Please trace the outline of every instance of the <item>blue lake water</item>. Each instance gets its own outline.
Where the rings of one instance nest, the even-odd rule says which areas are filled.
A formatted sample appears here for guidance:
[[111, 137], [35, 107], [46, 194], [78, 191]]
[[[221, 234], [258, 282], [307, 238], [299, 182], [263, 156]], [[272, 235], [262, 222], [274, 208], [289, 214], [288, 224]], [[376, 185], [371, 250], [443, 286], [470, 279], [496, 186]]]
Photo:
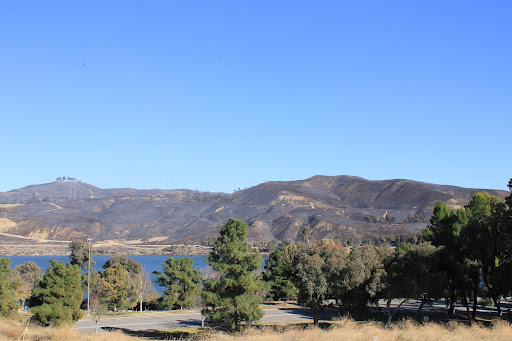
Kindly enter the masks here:
[[[207, 258], [206, 256], [202, 256], [158, 255], [128, 255], [127, 257], [141, 263], [143, 268], [150, 273], [156, 290], [160, 292], [162, 291], [155, 282], [156, 278], [152, 272], [154, 271], [163, 272], [162, 264], [164, 263], [167, 258], [172, 257], [176, 259], [188, 257], [192, 258], [194, 267], [201, 271], [207, 268], [209, 266], [205, 262]], [[69, 256], [9, 256], [12, 262], [10, 267], [13, 268], [17, 265], [30, 261], [35, 263], [45, 271], [46, 271], [49, 266], [50, 260], [55, 260], [58, 262], [69, 262]], [[93, 268], [94, 270], [101, 271], [104, 269], [102, 267], [111, 256], [93, 256], [93, 259], [96, 263]], [[261, 267], [263, 270], [264, 262]], [[268, 259], [268, 257], [264, 257], [264, 259]]]

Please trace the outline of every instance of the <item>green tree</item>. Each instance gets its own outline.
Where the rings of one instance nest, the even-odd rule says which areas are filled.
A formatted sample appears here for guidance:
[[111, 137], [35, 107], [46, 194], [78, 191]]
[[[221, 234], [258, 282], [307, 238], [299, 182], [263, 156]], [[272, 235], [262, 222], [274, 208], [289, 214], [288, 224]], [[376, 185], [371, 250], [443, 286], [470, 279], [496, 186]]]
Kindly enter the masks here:
[[[88, 271], [89, 263], [89, 246], [85, 241], [81, 240], [73, 240], [69, 245], [70, 254], [69, 257], [70, 261], [68, 262], [72, 265], [77, 264], [80, 268], [82, 272]], [[95, 263], [91, 256], [91, 270]]]
[[314, 324], [317, 325], [319, 313], [323, 310], [324, 306], [325, 300], [329, 298], [336, 298], [338, 290], [339, 279], [345, 265], [346, 257], [346, 253], [342, 246], [331, 240], [324, 240], [314, 243], [290, 243], [285, 250], [290, 260], [293, 276], [294, 285], [298, 290], [297, 298], [299, 303], [306, 305], [313, 311], [314, 317]]
[[32, 296], [29, 302], [35, 319], [45, 325], [50, 325], [54, 326], [66, 324], [70, 324], [79, 319], [83, 315], [79, 308], [84, 296], [79, 266], [57, 262], [51, 259], [49, 267], [39, 284], [32, 289]]
[[281, 248], [278, 248], [270, 254], [269, 258], [265, 263], [265, 271], [263, 275], [263, 280], [269, 283], [270, 288], [269, 293], [269, 297], [274, 300], [284, 300], [284, 301], [295, 298], [297, 294], [297, 290], [292, 280], [293, 276], [290, 262]]
[[10, 277], [11, 273], [10, 265], [12, 261], [8, 258], [0, 258], [0, 316], [9, 318], [15, 316], [17, 308], [19, 307], [17, 301], [15, 294], [17, 288], [21, 283], [18, 281], [12, 281]]
[[263, 261], [260, 253], [255, 253], [247, 242], [247, 225], [239, 220], [230, 219], [220, 231], [220, 236], [215, 240], [213, 248], [208, 257], [207, 262], [213, 269], [219, 273], [219, 278], [205, 279], [202, 297], [205, 306], [203, 313], [207, 319], [216, 322], [222, 322], [230, 324], [232, 328], [239, 328], [241, 323], [245, 322], [249, 323], [260, 319], [263, 315], [263, 311], [259, 307], [259, 303], [263, 300], [261, 292], [265, 289], [265, 285], [254, 271], [259, 268]]
[[[446, 273], [440, 268], [440, 257], [439, 250], [429, 243], [414, 246], [405, 252], [397, 251], [395, 257], [389, 258], [386, 267], [386, 284], [384, 291], [387, 298], [387, 307], [388, 325], [393, 317], [403, 303], [412, 298], [418, 299], [422, 302], [418, 309], [417, 314], [419, 314], [424, 304], [436, 298], [443, 297], [447, 286], [447, 278]], [[391, 300], [399, 297], [402, 301], [392, 314], [390, 308]]]
[[127, 284], [127, 273], [122, 264], [117, 263], [107, 268], [101, 273], [101, 277], [99, 283], [99, 290], [100, 302], [104, 303], [111, 310], [116, 314], [118, 309], [122, 308], [127, 304], [126, 299], [128, 291]]
[[488, 195], [487, 193], [477, 193], [472, 200], [467, 206], [468, 214], [470, 221], [463, 231], [464, 247], [469, 257], [479, 267], [481, 278], [486, 288], [497, 309], [499, 317], [501, 314], [500, 296], [509, 292], [510, 280], [509, 274], [512, 267], [512, 262], [510, 250], [510, 242], [512, 242], [512, 228], [510, 220], [510, 211], [508, 206], [503, 199]]
[[387, 247], [376, 247], [372, 245], [364, 245], [352, 249], [349, 255], [347, 264], [340, 275], [335, 282], [337, 290], [335, 298], [339, 301], [346, 307], [356, 312], [365, 310], [367, 306], [368, 302], [376, 302], [379, 298], [385, 284], [384, 278], [386, 274], [384, 267], [386, 260], [390, 257], [391, 249]]
[[197, 269], [193, 267], [193, 260], [187, 257], [175, 259], [170, 256], [163, 264], [163, 274], [156, 271], [152, 272], [156, 275], [158, 284], [165, 288], [164, 292], [161, 297], [163, 305], [171, 309], [189, 308], [196, 305], [200, 295], [201, 287], [201, 278], [200, 273]]

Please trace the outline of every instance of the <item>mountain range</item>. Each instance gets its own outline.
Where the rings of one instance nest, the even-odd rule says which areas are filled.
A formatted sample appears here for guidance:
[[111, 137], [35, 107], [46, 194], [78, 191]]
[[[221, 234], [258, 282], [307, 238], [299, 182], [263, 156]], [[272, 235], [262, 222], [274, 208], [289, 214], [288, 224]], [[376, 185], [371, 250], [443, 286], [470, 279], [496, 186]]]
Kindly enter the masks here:
[[[426, 183], [402, 179], [374, 181], [352, 176], [314, 176], [305, 180], [266, 182], [250, 188], [229, 194], [204, 192], [189, 190], [143, 190], [127, 188], [111, 189], [102, 189], [80, 181], [59, 181], [31, 186], [0, 193], [0, 243], [26, 243], [31, 240], [66, 241], [91, 237], [99, 240], [138, 244], [162, 244], [203, 243], [217, 236], [222, 225], [230, 218], [240, 219], [248, 224], [249, 240], [255, 242], [278, 240], [300, 240], [305, 226], [309, 232], [308, 237], [314, 239], [331, 238], [346, 242], [351, 239], [357, 242], [369, 237], [418, 231], [427, 225], [435, 204], [439, 201], [444, 201], [454, 208], [467, 204], [473, 195], [482, 190]], [[506, 196], [508, 192], [500, 190], [484, 190], [493, 195]]]

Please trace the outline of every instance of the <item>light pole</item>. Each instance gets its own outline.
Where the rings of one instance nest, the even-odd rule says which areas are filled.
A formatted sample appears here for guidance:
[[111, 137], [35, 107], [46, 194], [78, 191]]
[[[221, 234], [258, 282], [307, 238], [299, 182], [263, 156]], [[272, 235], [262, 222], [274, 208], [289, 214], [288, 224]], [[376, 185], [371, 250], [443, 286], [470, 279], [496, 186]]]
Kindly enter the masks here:
[[93, 239], [94, 238], [87, 238], [87, 242], [89, 245], [89, 249], [88, 268], [88, 282], [87, 301], [87, 316], [90, 316], [90, 280], [91, 262], [91, 243]]

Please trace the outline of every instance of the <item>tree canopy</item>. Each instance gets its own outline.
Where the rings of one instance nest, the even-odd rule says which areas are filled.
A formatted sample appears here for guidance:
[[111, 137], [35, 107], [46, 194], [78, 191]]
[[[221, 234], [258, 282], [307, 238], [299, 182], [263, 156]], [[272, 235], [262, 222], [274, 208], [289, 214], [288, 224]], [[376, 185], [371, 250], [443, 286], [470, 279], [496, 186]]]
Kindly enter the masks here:
[[259, 319], [264, 315], [258, 304], [262, 301], [265, 284], [261, 281], [261, 277], [253, 272], [259, 268], [263, 261], [261, 255], [253, 251], [247, 241], [247, 225], [239, 220], [230, 219], [223, 227], [220, 232], [220, 236], [215, 240], [213, 248], [208, 257], [207, 262], [219, 274], [219, 278], [205, 279], [202, 297], [205, 307], [202, 312], [210, 321], [228, 323], [233, 328], [239, 328], [242, 322], [250, 323]]
[[29, 304], [36, 320], [40, 321], [42, 324], [55, 326], [65, 324], [70, 324], [81, 317], [80, 305], [83, 299], [84, 293], [79, 269], [78, 265], [74, 265], [56, 262], [55, 260], [51, 260], [50, 265], [42, 279], [37, 286], [33, 288], [31, 297]]

